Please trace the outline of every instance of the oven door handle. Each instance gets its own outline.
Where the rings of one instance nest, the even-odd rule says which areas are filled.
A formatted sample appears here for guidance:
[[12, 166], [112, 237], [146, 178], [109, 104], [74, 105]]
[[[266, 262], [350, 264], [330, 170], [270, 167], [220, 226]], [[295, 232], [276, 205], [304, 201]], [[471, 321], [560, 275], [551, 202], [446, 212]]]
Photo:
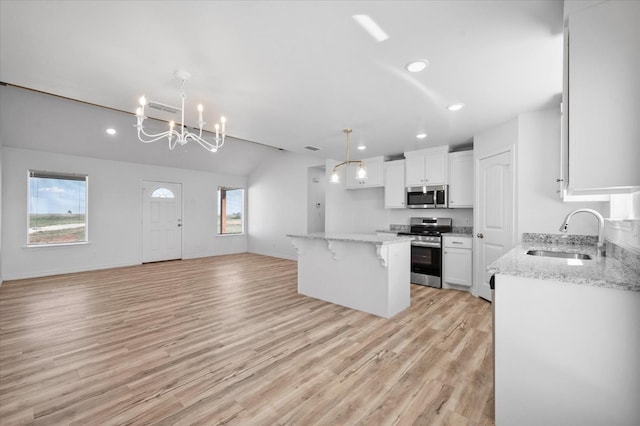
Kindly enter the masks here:
[[411, 244], [412, 246], [425, 247], [440, 248], [442, 244], [438, 243], [424, 242], [416, 241], [412, 241]]

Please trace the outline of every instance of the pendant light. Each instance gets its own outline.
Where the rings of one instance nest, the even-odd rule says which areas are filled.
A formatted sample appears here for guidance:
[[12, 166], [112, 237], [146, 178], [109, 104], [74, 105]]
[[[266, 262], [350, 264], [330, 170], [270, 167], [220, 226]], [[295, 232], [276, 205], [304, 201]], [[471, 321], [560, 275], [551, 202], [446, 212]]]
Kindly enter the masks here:
[[349, 161], [349, 137], [353, 130], [348, 128], [343, 130], [346, 136], [346, 160], [334, 167], [332, 173], [330, 177], [330, 183], [336, 184], [340, 183], [340, 177], [337, 171], [340, 166], [346, 165], [353, 164], [357, 163], [359, 166], [356, 171], [355, 179], [360, 182], [363, 182], [367, 180], [367, 173], [364, 161], [359, 160]]

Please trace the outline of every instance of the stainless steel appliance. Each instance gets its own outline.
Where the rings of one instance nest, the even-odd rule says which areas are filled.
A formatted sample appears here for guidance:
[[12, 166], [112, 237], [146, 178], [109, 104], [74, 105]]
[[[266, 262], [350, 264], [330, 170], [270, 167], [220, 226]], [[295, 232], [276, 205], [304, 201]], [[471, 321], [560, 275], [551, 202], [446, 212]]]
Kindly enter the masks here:
[[442, 287], [441, 276], [442, 278], [442, 243], [441, 234], [452, 231], [452, 218], [414, 218], [410, 219], [410, 231], [406, 232], [398, 233], [398, 235], [409, 235], [415, 237], [411, 244], [411, 283], [439, 288]]
[[439, 185], [435, 186], [409, 187], [407, 189], [407, 200], [406, 204], [408, 208], [448, 208], [448, 185]]

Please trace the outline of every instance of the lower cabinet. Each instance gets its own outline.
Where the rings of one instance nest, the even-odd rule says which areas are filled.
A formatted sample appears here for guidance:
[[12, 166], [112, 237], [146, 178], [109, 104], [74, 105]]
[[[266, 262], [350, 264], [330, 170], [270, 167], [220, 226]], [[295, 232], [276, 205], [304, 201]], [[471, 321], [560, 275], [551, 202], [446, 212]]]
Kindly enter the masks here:
[[466, 287], [469, 288], [472, 286], [472, 237], [463, 237], [443, 235], [443, 287], [446, 288], [449, 283], [453, 286], [448, 288]]
[[640, 425], [640, 378], [638, 317], [640, 310], [640, 292], [630, 291], [550, 280], [495, 274], [495, 289], [495, 424], [526, 426], [551, 425]]

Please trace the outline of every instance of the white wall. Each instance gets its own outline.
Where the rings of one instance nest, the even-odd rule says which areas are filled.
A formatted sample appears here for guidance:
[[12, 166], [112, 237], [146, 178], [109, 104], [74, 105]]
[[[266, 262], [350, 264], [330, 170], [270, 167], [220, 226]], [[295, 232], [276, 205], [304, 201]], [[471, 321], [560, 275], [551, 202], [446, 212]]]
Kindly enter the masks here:
[[296, 251], [286, 233], [307, 233], [307, 183], [309, 167], [322, 166], [323, 160], [317, 158], [284, 151], [276, 151], [264, 158], [262, 162], [248, 177], [248, 252], [291, 259], [297, 259]]
[[3, 175], [2, 166], [2, 161], [3, 157], [2, 152], [2, 137], [0, 134], [0, 287], [3, 283], [2, 262], [2, 200], [3, 196], [2, 185], [2, 173]]
[[[561, 223], [568, 213], [579, 208], [589, 208], [597, 210], [606, 217], [606, 203], [598, 202], [563, 202], [557, 193], [558, 185], [556, 179], [560, 177], [560, 108], [554, 108], [522, 114], [518, 117], [517, 170], [517, 181], [518, 241], [523, 232], [558, 234]], [[568, 234], [591, 235], [598, 235], [597, 219], [590, 214], [580, 213], [572, 218], [568, 230]]]
[[[183, 258], [191, 258], [243, 252], [247, 251], [247, 235], [221, 237], [216, 235], [217, 209], [217, 186], [246, 187], [245, 177], [181, 169], [153, 166], [13, 148], [3, 146], [2, 211], [2, 271], [4, 280], [131, 265], [141, 263], [141, 224], [142, 210], [141, 189], [143, 180], [154, 180], [182, 183], [183, 197]], [[89, 244], [81, 245], [42, 247], [26, 247], [27, 229], [27, 173], [28, 169], [87, 174], [89, 178], [88, 214]]]
[[[560, 111], [558, 107], [545, 110], [525, 113], [505, 123], [480, 133], [474, 137], [474, 159], [485, 153], [493, 152], [510, 145], [514, 147], [516, 153], [515, 176], [516, 191], [515, 195], [516, 215], [515, 219], [516, 241], [521, 241], [522, 233], [541, 233], [558, 234], [560, 225], [566, 214], [578, 208], [592, 208], [605, 215], [606, 205], [600, 202], [563, 202], [557, 193], [560, 162]], [[597, 235], [598, 231], [597, 221], [593, 216], [586, 214], [578, 214], [572, 218], [568, 234]]]
[[606, 221], [605, 231], [607, 239], [640, 255], [640, 191], [632, 194], [622, 194], [612, 195], [610, 206], [610, 217], [614, 219]]

